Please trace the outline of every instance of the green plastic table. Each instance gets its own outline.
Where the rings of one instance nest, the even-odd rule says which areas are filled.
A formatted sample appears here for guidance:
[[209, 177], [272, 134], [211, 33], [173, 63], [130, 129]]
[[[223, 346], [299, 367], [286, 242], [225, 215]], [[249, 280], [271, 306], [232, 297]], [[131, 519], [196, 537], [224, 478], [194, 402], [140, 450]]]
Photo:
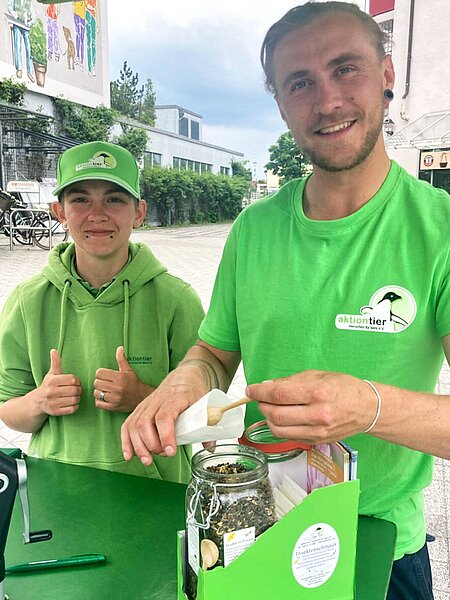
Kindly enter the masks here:
[[[176, 600], [176, 531], [184, 528], [184, 505], [185, 485], [176, 484], [27, 457], [31, 529], [52, 529], [53, 537], [50, 541], [24, 545], [22, 541], [22, 523], [21, 508], [17, 496], [10, 528], [6, 550], [6, 565], [90, 553], [104, 553], [107, 558], [106, 563], [6, 575], [5, 590], [12, 600]], [[395, 538], [395, 526], [389, 522], [360, 516], [357, 549], [356, 600], [384, 600], [390, 574]]]

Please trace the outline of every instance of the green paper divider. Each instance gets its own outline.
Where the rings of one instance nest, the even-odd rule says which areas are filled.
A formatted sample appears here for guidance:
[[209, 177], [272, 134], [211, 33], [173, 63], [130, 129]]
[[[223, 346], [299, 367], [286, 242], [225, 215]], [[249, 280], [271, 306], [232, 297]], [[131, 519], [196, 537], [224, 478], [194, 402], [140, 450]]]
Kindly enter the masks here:
[[[230, 564], [225, 568], [220, 567], [207, 571], [199, 570], [198, 577], [197, 600], [225, 600], [248, 597], [260, 600], [273, 600], [274, 598], [316, 600], [354, 600], [355, 561], [358, 518], [359, 480], [356, 480], [316, 489], [297, 506], [263, 534], [248, 548]], [[294, 548], [299, 538], [308, 528], [320, 524], [330, 525], [335, 531], [339, 542], [339, 555], [335, 569], [326, 581], [315, 587], [304, 587], [294, 577], [292, 564]], [[180, 542], [178, 552], [178, 577], [182, 579], [182, 567], [184, 556]], [[178, 600], [187, 600], [179, 580], [178, 585]]]

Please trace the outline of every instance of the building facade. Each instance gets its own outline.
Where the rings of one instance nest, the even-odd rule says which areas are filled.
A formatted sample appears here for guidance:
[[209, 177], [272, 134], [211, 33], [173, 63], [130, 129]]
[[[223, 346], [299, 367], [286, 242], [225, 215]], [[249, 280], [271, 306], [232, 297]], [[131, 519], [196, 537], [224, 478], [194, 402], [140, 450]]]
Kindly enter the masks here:
[[394, 97], [385, 120], [386, 143], [388, 154], [411, 173], [430, 182], [437, 187], [442, 187], [450, 191], [450, 97], [450, 79], [446, 65], [448, 26], [450, 22], [450, 2], [446, 0], [435, 0], [431, 3], [420, 0], [371, 0], [366, 8], [390, 38], [389, 49], [392, 54], [396, 75]]
[[[107, 0], [83, 0], [71, 2], [44, 4], [35, 0], [0, 0], [0, 80], [8, 78], [17, 83], [26, 83], [25, 107], [35, 119], [41, 116], [54, 117], [53, 97], [58, 97], [87, 106], [110, 105], [110, 90], [107, 6]], [[202, 141], [202, 116], [178, 105], [163, 105], [156, 108], [157, 121], [155, 127], [131, 123], [145, 130], [148, 138], [147, 148], [141, 166], [159, 166], [225, 175], [231, 175], [231, 161], [243, 159], [243, 153]], [[0, 145], [0, 187], [5, 187], [10, 179], [41, 179], [54, 177], [57, 156], [71, 141], [60, 138], [51, 140], [26, 131], [26, 125], [12, 140], [10, 123], [12, 118], [22, 119], [21, 109], [0, 105], [0, 137], [5, 143]], [[31, 147], [42, 147], [46, 155], [41, 167], [29, 152]], [[122, 132], [119, 122], [112, 132], [113, 136]]]
[[191, 170], [199, 173], [210, 172], [216, 174], [231, 175], [231, 162], [235, 160], [242, 160], [244, 155], [240, 152], [202, 141], [202, 116], [178, 105], [162, 105], [155, 108], [156, 116], [156, 126], [152, 127], [140, 125], [147, 131], [148, 140], [147, 149], [143, 157], [144, 166], [160, 166], [183, 170]]
[[26, 84], [29, 91], [30, 108], [34, 109], [38, 104], [45, 109], [51, 104], [45, 99], [54, 96], [62, 96], [72, 101], [88, 106], [109, 105], [108, 29], [107, 24], [107, 4], [105, 0], [86, 0], [56, 4], [43, 4], [34, 0], [0, 0], [0, 78], [11, 78], [18, 83], [22, 82]]

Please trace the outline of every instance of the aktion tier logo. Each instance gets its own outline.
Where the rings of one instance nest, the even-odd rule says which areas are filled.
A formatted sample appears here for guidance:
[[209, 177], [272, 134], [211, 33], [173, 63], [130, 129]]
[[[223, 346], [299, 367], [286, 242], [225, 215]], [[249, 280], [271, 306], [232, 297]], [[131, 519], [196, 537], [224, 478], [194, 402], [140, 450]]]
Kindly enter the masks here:
[[85, 169], [92, 168], [99, 168], [112, 169], [117, 166], [117, 162], [114, 156], [108, 152], [103, 151], [95, 153], [88, 161], [76, 165], [75, 170], [78, 171]]
[[416, 303], [414, 297], [407, 289], [397, 286], [385, 286], [374, 293], [368, 305], [361, 307], [359, 315], [345, 314], [338, 314], [335, 319], [335, 324], [338, 329], [391, 333], [399, 333], [403, 331], [414, 321], [416, 314]]

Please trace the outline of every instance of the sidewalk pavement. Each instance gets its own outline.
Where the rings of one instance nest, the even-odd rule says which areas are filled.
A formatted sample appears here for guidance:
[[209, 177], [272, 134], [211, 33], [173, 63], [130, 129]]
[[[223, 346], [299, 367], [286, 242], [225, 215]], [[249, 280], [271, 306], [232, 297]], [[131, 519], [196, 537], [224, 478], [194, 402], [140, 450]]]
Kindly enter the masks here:
[[[156, 255], [168, 268], [171, 273], [191, 283], [198, 293], [206, 311], [208, 307], [214, 281], [214, 277], [230, 225], [216, 224], [210, 225], [138, 231], [133, 234], [133, 239], [147, 243]], [[425, 492], [426, 511], [428, 523], [428, 531], [435, 536], [436, 540], [428, 545], [432, 564], [435, 600], [450, 600], [450, 461], [437, 459], [433, 482]], [[9, 240], [5, 237], [0, 237], [0, 310], [9, 294], [17, 284], [39, 271], [47, 261], [47, 252], [33, 247], [15, 246], [13, 251], [9, 251]], [[29, 435], [15, 432], [10, 430], [0, 422], [0, 447], [18, 446], [25, 450], [28, 446]], [[450, 369], [446, 365], [442, 370], [436, 392], [450, 395]], [[237, 398], [242, 396], [245, 384], [242, 368], [239, 368], [229, 393]]]

